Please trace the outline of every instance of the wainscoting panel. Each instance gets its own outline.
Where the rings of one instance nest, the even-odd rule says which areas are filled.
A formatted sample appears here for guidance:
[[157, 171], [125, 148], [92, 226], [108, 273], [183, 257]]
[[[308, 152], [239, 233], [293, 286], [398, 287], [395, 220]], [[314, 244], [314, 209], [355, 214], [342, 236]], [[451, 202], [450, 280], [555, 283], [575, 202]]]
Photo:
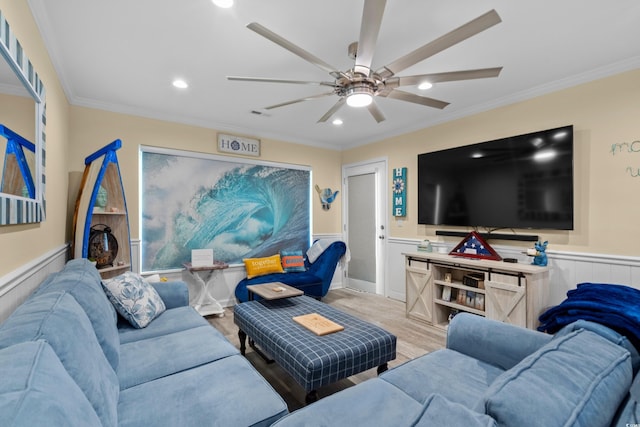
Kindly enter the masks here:
[[63, 268], [66, 262], [69, 248], [67, 244], [57, 249], [51, 251], [33, 260], [21, 268], [10, 273], [0, 278], [0, 323], [2, 323], [18, 306], [24, 302], [27, 298], [40, 284], [49, 274], [59, 271]]

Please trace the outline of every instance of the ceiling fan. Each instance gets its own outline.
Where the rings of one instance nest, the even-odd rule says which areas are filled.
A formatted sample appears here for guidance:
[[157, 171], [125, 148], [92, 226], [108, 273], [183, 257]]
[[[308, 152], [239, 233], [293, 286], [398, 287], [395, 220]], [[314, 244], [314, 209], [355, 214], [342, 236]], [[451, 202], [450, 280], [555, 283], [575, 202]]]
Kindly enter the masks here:
[[440, 109], [445, 108], [449, 103], [397, 89], [403, 86], [418, 85], [425, 82], [434, 83], [494, 77], [498, 76], [503, 67], [487, 68], [407, 76], [395, 76], [401, 71], [501, 22], [501, 18], [494, 9], [403, 56], [375, 71], [371, 69], [373, 56], [387, 0], [365, 0], [359, 40], [349, 45], [348, 52], [354, 63], [353, 68], [346, 71], [341, 71], [261, 25], [255, 22], [248, 24], [248, 28], [329, 73], [336, 80], [319, 82], [253, 77], [228, 76], [227, 80], [312, 85], [331, 87], [331, 91], [269, 106], [265, 108], [267, 110], [338, 94], [339, 99], [317, 122], [325, 122], [345, 104], [356, 107], [366, 107], [378, 124], [386, 119], [374, 101], [374, 97], [390, 98], [414, 103]]

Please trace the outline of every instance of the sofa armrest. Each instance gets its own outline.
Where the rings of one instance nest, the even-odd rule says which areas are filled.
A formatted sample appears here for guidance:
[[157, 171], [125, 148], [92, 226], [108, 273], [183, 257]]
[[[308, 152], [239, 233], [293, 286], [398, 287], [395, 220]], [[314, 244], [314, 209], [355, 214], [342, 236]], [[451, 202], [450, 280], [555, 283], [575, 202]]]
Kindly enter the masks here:
[[152, 282], [151, 284], [156, 290], [164, 302], [167, 309], [185, 306], [189, 306], [189, 293], [187, 283], [180, 281], [169, 281], [167, 282]]
[[524, 358], [538, 349], [549, 341], [553, 336], [544, 333], [466, 313], [460, 313], [453, 318], [449, 324], [446, 347], [506, 370], [510, 369]]

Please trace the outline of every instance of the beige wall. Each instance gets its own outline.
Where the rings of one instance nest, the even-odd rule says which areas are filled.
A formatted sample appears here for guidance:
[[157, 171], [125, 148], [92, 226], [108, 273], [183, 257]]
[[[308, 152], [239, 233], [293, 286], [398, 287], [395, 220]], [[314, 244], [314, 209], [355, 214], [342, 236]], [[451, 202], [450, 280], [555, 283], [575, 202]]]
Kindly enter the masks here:
[[28, 263], [35, 258], [63, 245], [65, 241], [65, 230], [60, 224], [64, 224], [67, 212], [66, 196], [67, 188], [67, 167], [69, 106], [32, 16], [26, 0], [0, 0], [0, 7], [10, 25], [38, 73], [46, 90], [47, 116], [47, 126], [46, 130], [47, 142], [46, 175], [47, 204], [46, 221], [41, 224], [0, 226], [0, 277]]
[[[390, 216], [390, 236], [397, 237], [435, 239], [435, 230], [443, 227], [417, 225], [417, 155], [425, 152], [541, 130], [570, 124], [574, 124], [575, 231], [536, 231], [518, 230], [519, 233], [539, 234], [541, 238], [549, 240], [549, 249], [582, 252], [638, 256], [636, 239], [640, 234], [640, 177], [634, 178], [627, 168], [632, 167], [636, 176], [640, 167], [640, 141], [633, 146], [635, 152], [624, 151], [614, 155], [610, 152], [612, 144], [631, 143], [640, 139], [640, 69], [497, 109], [343, 152], [343, 163], [347, 164], [381, 156], [389, 157], [389, 168], [408, 167], [407, 217], [400, 221]], [[389, 177], [389, 191], [391, 194], [391, 177]]]
[[[122, 147], [117, 153], [127, 200], [132, 239], [139, 238], [139, 213], [138, 170], [139, 149], [140, 145], [176, 149], [221, 155], [217, 150], [217, 132], [214, 130], [143, 118], [80, 107], [71, 107], [71, 141], [69, 157], [70, 169], [79, 175], [84, 167], [84, 158], [93, 152], [116, 139], [122, 139]], [[261, 139], [261, 155], [259, 160], [311, 166], [312, 170], [312, 185], [317, 184], [321, 187], [340, 188], [341, 152], [267, 139]], [[339, 198], [330, 211], [322, 211], [317, 193], [313, 191], [313, 234], [340, 233], [341, 209]]]
[[[640, 141], [640, 83], [639, 70], [576, 87], [343, 152], [338, 152], [262, 138], [262, 160], [308, 165], [312, 167], [313, 183], [323, 187], [340, 188], [341, 165], [386, 156], [389, 160], [389, 169], [406, 166], [408, 170], [408, 215], [401, 223], [390, 217], [390, 237], [434, 238], [435, 227], [419, 226], [416, 221], [416, 155], [431, 150], [472, 143], [569, 124], [575, 125], [575, 197], [576, 227], [574, 231], [542, 232], [541, 237], [550, 241], [550, 249], [637, 256], [635, 240], [639, 233], [640, 204], [638, 200], [640, 178], [633, 178], [626, 168], [640, 169], [640, 151], [611, 154], [611, 144]], [[75, 199], [74, 179], [81, 173], [85, 156], [118, 138], [123, 141], [123, 147], [118, 154], [130, 213], [132, 237], [139, 238], [138, 179], [138, 151], [140, 145], [174, 148], [209, 153], [216, 153], [216, 131], [207, 129], [77, 107], [69, 106], [25, 0], [0, 0], [0, 6], [39, 74], [47, 90], [47, 150], [46, 175], [47, 220], [41, 224], [0, 227], [0, 277], [61, 246], [70, 238], [70, 219], [73, 213], [69, 201]], [[329, 211], [323, 211], [314, 193], [313, 230], [314, 234], [341, 233], [341, 196]], [[640, 150], [640, 142], [633, 147]]]

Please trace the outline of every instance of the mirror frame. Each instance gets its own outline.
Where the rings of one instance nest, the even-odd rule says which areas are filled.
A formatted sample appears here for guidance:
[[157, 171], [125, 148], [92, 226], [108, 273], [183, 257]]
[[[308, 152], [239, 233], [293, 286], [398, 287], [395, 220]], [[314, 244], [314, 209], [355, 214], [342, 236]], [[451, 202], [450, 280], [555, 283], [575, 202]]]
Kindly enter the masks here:
[[35, 101], [35, 137], [36, 155], [35, 186], [35, 198], [31, 199], [4, 193], [0, 193], [0, 225], [37, 223], [45, 220], [46, 207], [45, 194], [45, 146], [46, 138], [45, 134], [46, 116], [45, 89], [39, 77], [21, 45], [13, 33], [1, 10], [0, 11], [0, 56], [6, 61]]

